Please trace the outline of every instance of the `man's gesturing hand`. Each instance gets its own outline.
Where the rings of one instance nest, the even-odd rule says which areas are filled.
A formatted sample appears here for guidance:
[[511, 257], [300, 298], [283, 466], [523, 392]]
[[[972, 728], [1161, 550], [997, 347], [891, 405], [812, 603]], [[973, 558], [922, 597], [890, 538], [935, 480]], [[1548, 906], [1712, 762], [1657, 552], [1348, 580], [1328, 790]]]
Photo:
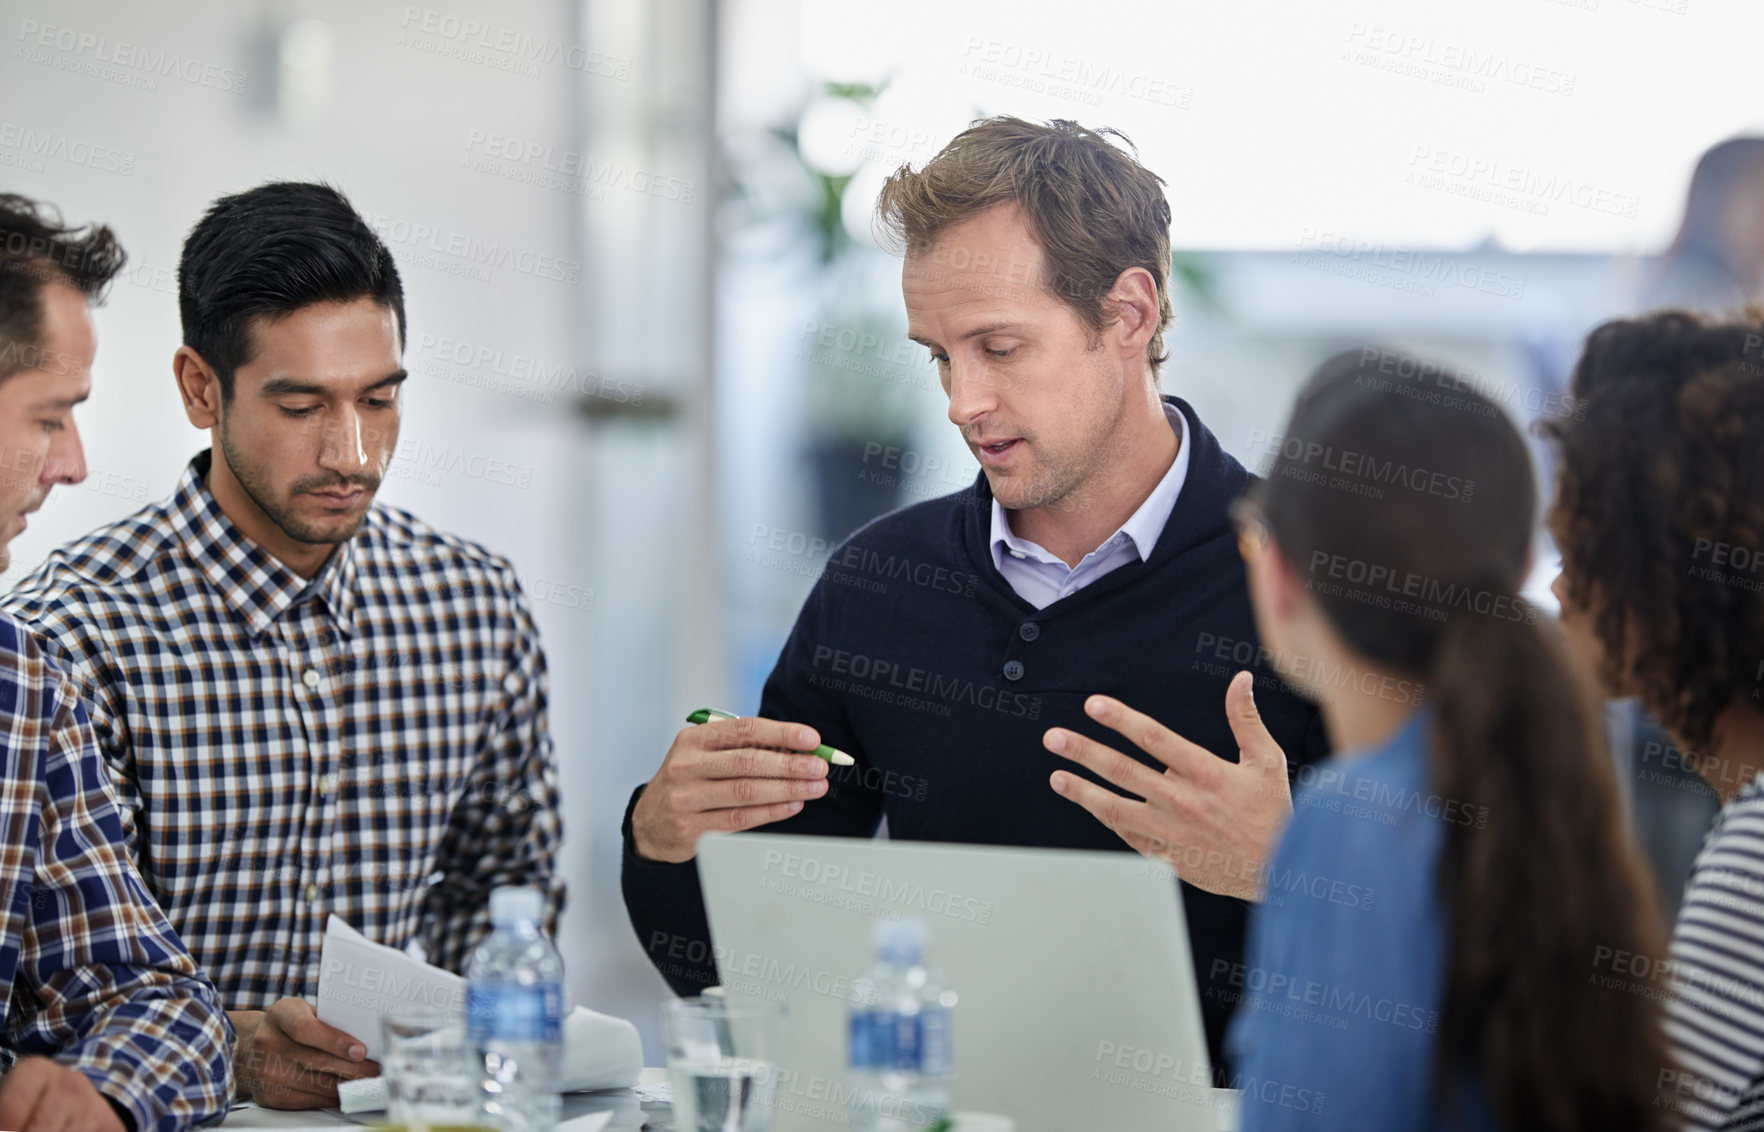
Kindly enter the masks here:
[[652, 861], [683, 862], [694, 857], [699, 836], [708, 831], [739, 831], [777, 821], [799, 812], [806, 800], [822, 797], [827, 789], [828, 763], [820, 757], [799, 752], [812, 750], [821, 743], [817, 732], [805, 726], [751, 717], [695, 725], [679, 732], [656, 775], [644, 789], [632, 813], [633, 838], [639, 855]]
[[276, 1002], [266, 1011], [229, 1011], [238, 1034], [235, 1062], [240, 1094], [267, 1108], [301, 1109], [337, 1106], [339, 1081], [378, 1076], [380, 1064], [366, 1059], [366, 1048], [351, 1035], [318, 1021], [314, 1007], [302, 999], [289, 997]]
[[29, 1132], [126, 1132], [126, 1126], [116, 1111], [83, 1073], [45, 1057], [33, 1056], [21, 1059], [0, 1082], [0, 1128]]
[[1245, 670], [1234, 677], [1226, 692], [1226, 715], [1240, 749], [1240, 762], [1231, 764], [1108, 696], [1089, 697], [1085, 714], [1120, 734], [1168, 767], [1162, 774], [1113, 749], [1065, 729], [1049, 729], [1044, 738], [1046, 748], [1089, 769], [1109, 783], [1145, 800], [1124, 797], [1066, 771], [1054, 771], [1049, 781], [1055, 791], [1082, 806], [1142, 854], [1169, 861], [1180, 878], [1207, 891], [1252, 900], [1262, 898], [1264, 869], [1293, 810], [1284, 753], [1263, 725], [1253, 700], [1251, 674]]

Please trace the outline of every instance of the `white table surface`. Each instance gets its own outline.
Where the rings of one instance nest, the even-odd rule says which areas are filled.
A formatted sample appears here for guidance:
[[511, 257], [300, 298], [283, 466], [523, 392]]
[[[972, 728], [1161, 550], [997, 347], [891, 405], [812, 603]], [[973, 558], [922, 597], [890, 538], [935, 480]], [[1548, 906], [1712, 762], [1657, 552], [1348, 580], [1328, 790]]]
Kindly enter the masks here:
[[[227, 1129], [278, 1129], [284, 1132], [333, 1132], [337, 1129], [362, 1127], [384, 1119], [384, 1113], [378, 1112], [346, 1116], [334, 1110], [285, 1111], [264, 1109], [253, 1104], [232, 1110], [222, 1126]], [[670, 1106], [652, 1104], [639, 1107], [637, 1116], [632, 1114], [631, 1108], [636, 1099], [627, 1089], [607, 1093], [567, 1095], [564, 1099], [564, 1117], [566, 1122], [572, 1117], [614, 1108], [620, 1112], [605, 1127], [604, 1132], [639, 1132], [645, 1115], [659, 1118], [658, 1127], [672, 1128], [672, 1121], [665, 1119]], [[1235, 1132], [1237, 1125], [1237, 1106], [1235, 1095], [1226, 1090], [1214, 1090], [1221, 1096], [1219, 1132]], [[639, 1086], [667, 1081], [666, 1069], [645, 1067], [639, 1078]]]
[[[252, 1103], [232, 1110], [221, 1126], [226, 1129], [277, 1129], [288, 1132], [331, 1132], [384, 1122], [384, 1112], [361, 1113], [351, 1116], [332, 1110], [289, 1111], [265, 1109]], [[642, 1127], [641, 1106], [636, 1106], [636, 1097], [628, 1090], [616, 1090], [603, 1093], [567, 1095], [564, 1099], [564, 1119], [614, 1108], [620, 1112], [605, 1127], [604, 1132], [635, 1132]], [[646, 1085], [666, 1081], [666, 1069], [646, 1067], [640, 1075], [639, 1084]], [[650, 1112], [666, 1112], [666, 1106], [650, 1106]], [[635, 1105], [638, 1110], [634, 1117], [631, 1111]]]

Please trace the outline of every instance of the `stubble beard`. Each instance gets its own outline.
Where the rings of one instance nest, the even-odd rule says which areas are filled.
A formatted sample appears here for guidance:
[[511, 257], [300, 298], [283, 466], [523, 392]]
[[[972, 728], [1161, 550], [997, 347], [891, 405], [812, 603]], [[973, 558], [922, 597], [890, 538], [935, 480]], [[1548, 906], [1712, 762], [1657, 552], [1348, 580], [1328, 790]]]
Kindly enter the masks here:
[[[989, 473], [988, 478], [989, 486], [1002, 505], [1011, 510], [1033, 510], [1055, 507], [1070, 496], [1083, 481], [1083, 475], [1063, 466], [1040, 468], [1026, 480], [1018, 476], [1005, 477], [1005, 491], [1000, 491], [1000, 483]], [[1021, 491], [1012, 491], [1012, 483], [1021, 483]]]
[[1019, 500], [1007, 500], [1001, 496], [998, 482], [988, 473], [989, 485], [1000, 502], [1009, 510], [1036, 510], [1041, 509], [1070, 510], [1077, 506], [1076, 493], [1095, 476], [1104, 461], [1104, 450], [1111, 427], [1105, 425], [1074, 448], [1069, 459], [1058, 453], [1046, 453], [1034, 438], [1024, 436], [1024, 442], [1039, 462], [1022, 482]]
[[[238, 451], [231, 443], [230, 432], [223, 422], [220, 429], [221, 448], [235, 479], [248, 497], [272, 522], [293, 540], [310, 545], [338, 545], [352, 539], [366, 520], [366, 510], [344, 531], [318, 528], [301, 520], [291, 508], [275, 503], [271, 497], [269, 486], [258, 479], [254, 470], [240, 460]], [[377, 492], [379, 481], [376, 477], [371, 483], [365, 479], [356, 481], [366, 490], [370, 501]]]

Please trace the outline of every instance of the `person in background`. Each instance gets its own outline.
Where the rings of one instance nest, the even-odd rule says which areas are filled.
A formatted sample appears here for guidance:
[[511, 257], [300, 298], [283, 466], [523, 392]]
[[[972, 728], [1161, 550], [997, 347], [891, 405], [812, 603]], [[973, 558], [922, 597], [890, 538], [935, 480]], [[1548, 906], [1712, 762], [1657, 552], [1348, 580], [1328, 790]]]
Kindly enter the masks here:
[[[1301, 391], [1285, 433], [1304, 444], [1281, 451], [1262, 490], [1252, 490], [1236, 512], [1258, 627], [1276, 659], [1302, 655], [1388, 678], [1344, 685], [1316, 678], [1316, 666], [1288, 672], [1319, 700], [1337, 756], [1303, 775], [1272, 868], [1327, 880], [1281, 896], [1275, 885], [1251, 918], [1246, 966], [1260, 992], [1241, 1006], [1230, 1031], [1244, 1092], [1242, 1130], [1350, 1128], [1356, 1132], [1445, 1128], [1604, 1132], [1668, 1127], [1670, 1114], [1655, 1104], [1656, 1079], [1667, 1062], [1656, 997], [1599, 979], [1596, 956], [1648, 954], [1655, 941], [1651, 892], [1625, 833], [1594, 707], [1559, 646], [1517, 594], [1525, 574], [1537, 500], [1526, 443], [1494, 403], [1472, 392], [1450, 407], [1406, 397], [1377, 378], [1378, 351], [1356, 351], [1324, 363]], [[1379, 494], [1351, 490], [1290, 454], [1313, 448], [1429, 473]], [[1403, 680], [1425, 682], [1426, 704], [1401, 703], [1387, 691]], [[1325, 1094], [1319, 1111], [1281, 1103], [1288, 1088]]]
[[1681, 225], [1671, 245], [1653, 266], [1643, 305], [1648, 309], [1679, 308], [1717, 315], [1731, 314], [1764, 295], [1764, 137], [1741, 136], [1725, 140], [1706, 151], [1698, 160], [1689, 185]]
[[1721, 806], [1696, 858], [1672, 935], [1669, 963], [1626, 957], [1618, 974], [1667, 999], [1667, 1031], [1679, 1065], [1660, 1076], [1668, 1101], [1692, 1129], [1764, 1129], [1764, 777], [1764, 521], [1764, 309], [1727, 322], [1676, 311], [1607, 323], [1589, 335], [1571, 385], [1587, 412], [1544, 428], [1559, 450], [1561, 473], [1550, 525], [1563, 559], [1555, 588], [1571, 653], [1604, 695], [1636, 697], [1668, 732], [1670, 760], [1697, 772]]
[[487, 899], [496, 886], [530, 884], [549, 890], [549, 921], [563, 900], [555, 866], [562, 825], [547, 714], [546, 661], [511, 563], [374, 499], [400, 434], [406, 323], [401, 279], [388, 249], [342, 194], [324, 184], [272, 183], [217, 200], [186, 239], [178, 277], [184, 342], [171, 361], [187, 417], [213, 444], [191, 461], [171, 498], [58, 549], [4, 601], [80, 688], [121, 800], [127, 842], [152, 892], [218, 987], [237, 1027], [240, 1091], [266, 1105], [293, 1109], [337, 1104], [337, 1081], [377, 1073], [358, 1038], [319, 1022], [314, 1006], [326, 918], [333, 913], [383, 945], [420, 944], [432, 962], [458, 972], [489, 929]]
[[[0, 997], [8, 1004], [0, 1051], [9, 1067], [0, 1083], [0, 1128], [33, 1132], [69, 1129], [171, 1132], [220, 1117], [227, 1109], [232, 1029], [214, 987], [202, 974], [132, 865], [107, 772], [75, 687], [24, 627], [0, 613], [0, 940]], [[52, 210], [21, 196], [0, 193], [0, 511], [0, 570], [10, 562], [6, 547], [56, 485], [85, 479], [84, 455], [72, 412], [89, 394], [96, 339], [90, 310], [125, 262], [124, 252], [108, 227], [65, 228]]]
[[[674, 990], [689, 995], [718, 980], [694, 859], [700, 834], [765, 826], [777, 832], [869, 838], [884, 820], [893, 839], [1142, 851], [1177, 864], [1213, 1065], [1238, 991], [1221, 974], [1241, 967], [1245, 899], [1258, 896], [1265, 849], [1289, 810], [1287, 752], [1301, 766], [1327, 753], [1317, 708], [1276, 679], [1259, 653], [1226, 507], [1252, 478], [1180, 398], [1160, 396], [1158, 377], [1169, 320], [1170, 210], [1159, 181], [1109, 131], [1001, 117], [975, 122], [918, 171], [902, 166], [883, 187], [877, 212], [903, 250], [902, 288], [910, 338], [927, 347], [948, 398], [948, 414], [982, 467], [971, 486], [875, 520], [836, 549], [806, 602], [761, 695], [758, 716], [685, 729], [625, 813], [623, 893], [641, 943]], [[1181, 753], [1226, 801], [1159, 843], [1122, 833], [1061, 800], [1047, 785], [1057, 760], [1040, 748], [1049, 725], [1095, 736], [1148, 717], [1191, 740]], [[823, 741], [853, 755], [857, 766], [833, 770], [806, 751]], [[1260, 672], [1264, 688], [1251, 698], [1248, 669]], [[1237, 802], [1253, 796], [1268, 803], [1250, 812]]]

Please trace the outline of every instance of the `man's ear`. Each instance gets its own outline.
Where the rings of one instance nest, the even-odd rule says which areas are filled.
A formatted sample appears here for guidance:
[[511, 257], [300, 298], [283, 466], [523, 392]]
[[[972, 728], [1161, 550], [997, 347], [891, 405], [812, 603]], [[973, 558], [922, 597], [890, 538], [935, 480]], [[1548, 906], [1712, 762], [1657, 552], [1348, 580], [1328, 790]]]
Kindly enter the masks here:
[[1122, 355], [1129, 357], [1141, 356], [1158, 328], [1160, 309], [1156, 283], [1144, 268], [1127, 268], [1118, 278], [1105, 299], [1106, 309], [1118, 320], [1116, 324], [1120, 337]]
[[201, 355], [187, 345], [183, 345], [174, 353], [173, 364], [174, 376], [182, 398], [187, 417], [195, 428], [207, 430], [216, 427], [220, 419], [223, 395], [217, 374]]

